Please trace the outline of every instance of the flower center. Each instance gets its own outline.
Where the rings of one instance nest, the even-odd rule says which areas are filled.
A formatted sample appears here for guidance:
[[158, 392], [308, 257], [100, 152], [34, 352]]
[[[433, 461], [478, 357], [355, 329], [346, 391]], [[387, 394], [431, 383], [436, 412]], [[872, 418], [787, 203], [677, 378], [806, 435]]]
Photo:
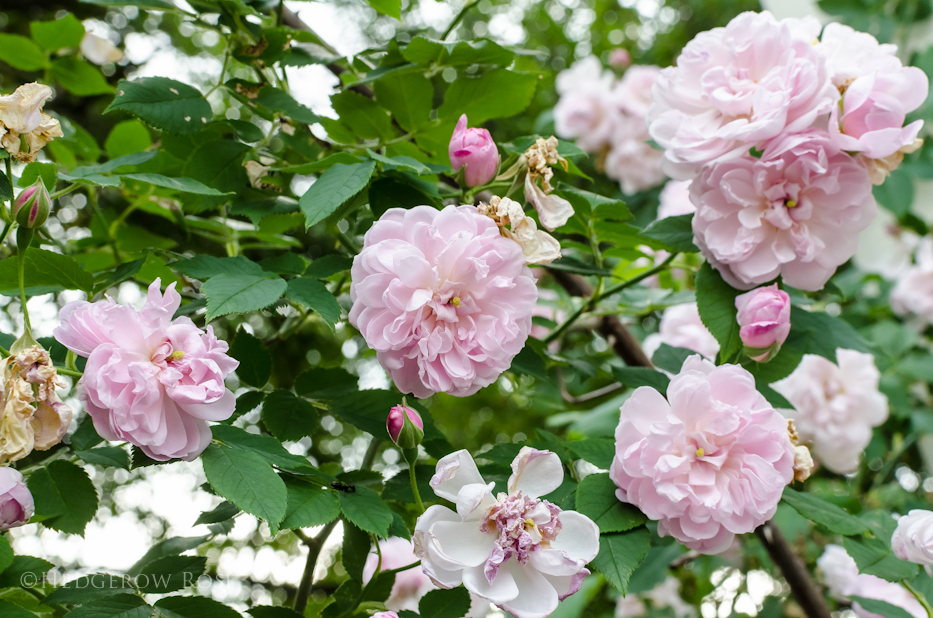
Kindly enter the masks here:
[[482, 517], [480, 528], [482, 532], [499, 535], [494, 548], [485, 566], [484, 572], [490, 583], [495, 579], [499, 566], [513, 556], [522, 564], [527, 563], [530, 553], [542, 547], [548, 548], [560, 531], [562, 526], [559, 518], [560, 508], [544, 500], [523, 496], [521, 490], [511, 494], [500, 493], [496, 503], [488, 508]]
[[172, 353], [168, 358], [169, 361], [177, 361], [184, 357], [184, 352], [180, 350], [177, 350], [173, 352]]

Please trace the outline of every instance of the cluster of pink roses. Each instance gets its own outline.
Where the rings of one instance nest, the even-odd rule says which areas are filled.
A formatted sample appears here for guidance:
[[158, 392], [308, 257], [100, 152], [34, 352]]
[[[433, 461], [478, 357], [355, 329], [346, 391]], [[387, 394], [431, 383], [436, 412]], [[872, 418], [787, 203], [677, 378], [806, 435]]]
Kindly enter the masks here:
[[649, 136], [645, 120], [652, 101], [651, 88], [661, 69], [655, 66], [635, 65], [628, 68], [622, 78], [617, 81], [611, 72], [603, 70], [598, 58], [592, 56], [583, 59], [558, 75], [556, 85], [560, 99], [554, 110], [555, 130], [562, 138], [575, 139], [578, 146], [588, 152], [599, 154], [607, 175], [619, 181], [625, 193], [630, 194], [656, 186], [666, 179], [661, 167], [662, 153], [647, 143]]
[[920, 69], [902, 66], [892, 45], [881, 45], [871, 36], [838, 24], [828, 24], [819, 40], [821, 25], [815, 20], [776, 20], [769, 12], [740, 14], [725, 27], [701, 33], [685, 47], [675, 65], [660, 72], [653, 90], [654, 103], [648, 115], [650, 136], [664, 149], [663, 169], [675, 179], [693, 179], [690, 192], [697, 211], [693, 223], [695, 239], [703, 254], [732, 286], [746, 290], [781, 275], [787, 284], [806, 290], [820, 290], [837, 268], [855, 253], [859, 232], [868, 226], [877, 210], [871, 191], [899, 163], [904, 154], [917, 149], [921, 120], [904, 127], [905, 115], [921, 105], [928, 93], [928, 79]]

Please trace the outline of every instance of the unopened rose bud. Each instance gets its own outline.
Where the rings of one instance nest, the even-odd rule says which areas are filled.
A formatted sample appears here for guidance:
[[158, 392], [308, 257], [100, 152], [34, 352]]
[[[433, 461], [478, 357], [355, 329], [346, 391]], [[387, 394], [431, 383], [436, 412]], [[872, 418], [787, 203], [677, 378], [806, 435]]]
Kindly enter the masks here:
[[386, 611], [384, 612], [378, 612], [374, 614], [372, 618], [399, 618], [398, 614], [393, 611]]
[[10, 467], [0, 467], [0, 531], [5, 531], [25, 524], [32, 516], [35, 510], [33, 497], [27, 487], [20, 472]]
[[774, 285], [758, 288], [736, 297], [735, 304], [738, 311], [737, 320], [740, 327], [740, 336], [748, 356], [758, 362], [767, 362], [776, 355], [790, 333], [790, 314], [791, 306], [788, 294]]
[[623, 48], [616, 48], [610, 52], [609, 61], [610, 66], [618, 68], [626, 68], [631, 65], [631, 57], [628, 51]]
[[460, 118], [452, 135], [449, 145], [449, 156], [453, 170], [457, 171], [464, 167], [466, 185], [474, 187], [485, 185], [495, 177], [499, 164], [499, 155], [498, 150], [488, 130], [477, 128], [467, 128], [467, 117], [464, 113]]
[[38, 179], [35, 184], [22, 191], [14, 202], [12, 210], [13, 216], [21, 227], [32, 229], [40, 228], [47, 220], [51, 210], [51, 199], [41, 179]]
[[413, 409], [399, 405], [390, 409], [386, 425], [388, 433], [393, 442], [404, 450], [416, 448], [422, 441], [424, 436], [424, 429], [423, 422], [419, 414]]

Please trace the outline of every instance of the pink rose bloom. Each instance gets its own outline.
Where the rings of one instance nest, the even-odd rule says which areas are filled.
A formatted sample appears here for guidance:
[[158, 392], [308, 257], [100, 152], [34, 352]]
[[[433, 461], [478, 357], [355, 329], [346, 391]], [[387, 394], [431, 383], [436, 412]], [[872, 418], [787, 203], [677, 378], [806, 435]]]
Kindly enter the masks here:
[[487, 184], [495, 177], [499, 164], [499, 155], [498, 150], [488, 130], [480, 128], [467, 128], [467, 117], [464, 113], [460, 118], [451, 137], [449, 145], [449, 156], [452, 168], [456, 172], [465, 166], [465, 181], [468, 186], [475, 187]]
[[[423, 421], [418, 412], [410, 408], [399, 405], [392, 407], [387, 417], [386, 428], [391, 440], [397, 445], [403, 448], [414, 448], [422, 441], [424, 428]], [[404, 435], [403, 432], [406, 416], [411, 424], [411, 431]]]
[[[824, 579], [831, 595], [838, 600], [849, 601], [851, 596], [856, 596], [888, 602], [905, 610], [916, 618], [926, 618], [927, 614], [923, 607], [909, 591], [901, 585], [867, 574], [860, 574], [856, 563], [841, 546], [830, 544], [825, 547], [823, 555], [817, 560], [817, 566], [823, 573]], [[879, 615], [865, 610], [856, 602], [851, 605], [860, 618], [884, 618]]]
[[28, 522], [35, 510], [34, 500], [24, 481], [22, 474], [18, 471], [9, 467], [0, 467], [0, 531], [4, 531], [21, 526]]
[[920, 242], [916, 254], [917, 263], [907, 268], [905, 272], [900, 276], [891, 292], [890, 300], [892, 309], [899, 315], [904, 316], [910, 315], [917, 316], [919, 325], [923, 326], [933, 322], [933, 239], [925, 236]]
[[691, 179], [703, 166], [736, 158], [780, 135], [806, 130], [821, 116], [828, 115], [840, 94], [832, 83], [823, 58], [812, 42], [821, 30], [817, 19], [777, 21], [769, 12], [746, 12], [735, 17], [727, 26], [700, 33], [687, 44], [674, 65], [663, 70], [654, 87], [655, 103], [649, 114], [650, 134], [665, 150], [664, 172], [676, 179]]
[[[391, 593], [385, 604], [387, 608], [396, 611], [406, 610], [417, 611], [419, 601], [426, 593], [435, 588], [430, 579], [419, 567], [397, 572]], [[396, 570], [415, 563], [419, 560], [414, 553], [413, 546], [411, 542], [399, 537], [391, 537], [379, 542], [380, 551], [382, 556], [381, 571]], [[363, 584], [367, 584], [372, 578], [379, 563], [379, 556], [374, 552], [368, 556], [363, 573]]]
[[659, 203], [657, 219], [663, 219], [669, 217], [695, 213], [696, 209], [690, 198], [690, 181], [681, 181], [671, 180], [666, 183], [659, 196]]
[[652, 93], [652, 87], [661, 71], [660, 67], [652, 65], [634, 65], [627, 70], [613, 91], [613, 97], [620, 110], [626, 114], [643, 120], [647, 115], [653, 102]]
[[430, 483], [437, 496], [456, 504], [456, 512], [442, 505], [430, 506], [418, 520], [413, 537], [415, 552], [421, 559], [424, 572], [440, 587], [449, 589], [462, 585], [471, 593], [482, 597], [518, 618], [545, 618], [556, 610], [560, 601], [579, 591], [583, 581], [590, 573], [586, 566], [599, 552], [599, 529], [593, 521], [576, 511], [564, 510], [541, 498], [557, 489], [563, 481], [563, 465], [555, 453], [524, 446], [512, 462], [512, 473], [503, 492], [493, 494], [494, 483], [486, 483], [467, 450], [459, 450], [440, 459]]
[[626, 68], [631, 65], [632, 60], [629, 52], [623, 48], [616, 48], [611, 51], [609, 57], [609, 64], [614, 67], [619, 68]]
[[830, 470], [839, 474], [847, 474], [857, 470], [861, 453], [868, 445], [872, 436], [872, 428], [882, 424], [888, 418], [888, 400], [878, 389], [880, 376], [872, 355], [852, 350], [836, 349], [838, 365], [821, 356], [807, 354], [789, 376], [771, 385], [773, 389], [786, 398], [796, 409], [786, 413], [794, 420], [801, 440], [811, 444], [813, 455]]
[[891, 542], [894, 553], [899, 559], [927, 566], [933, 566], [933, 512], [928, 510], [914, 509], [898, 520], [898, 525], [892, 536]]
[[906, 114], [919, 108], [927, 97], [929, 85], [926, 73], [915, 67], [904, 67], [896, 54], [896, 45], [882, 45], [871, 35], [837, 23], [826, 25], [819, 47], [824, 55], [834, 84], [843, 94], [842, 107], [834, 106], [829, 126], [834, 141], [842, 150], [861, 153], [869, 159], [880, 159], [892, 155], [915, 140], [923, 124], [921, 119], [903, 127]]
[[378, 612], [373, 615], [373, 618], [399, 618], [398, 614], [394, 611], [386, 611], [384, 612]]
[[100, 436], [107, 440], [127, 441], [140, 447], [147, 456], [160, 461], [176, 458], [194, 460], [209, 445], [212, 435], [206, 421], [221, 421], [230, 417], [235, 408], [235, 396], [224, 386], [224, 378], [240, 364], [227, 355], [228, 344], [215, 338], [211, 325], [204, 332], [187, 317], [172, 318], [182, 299], [172, 283], [162, 296], [159, 278], [149, 286], [147, 302], [141, 310], [119, 305], [110, 300], [92, 303], [81, 301], [69, 303], [60, 312], [61, 325], [54, 330], [54, 337], [67, 348], [89, 360], [78, 386], [78, 393]]
[[[912, 229], [900, 225], [896, 215], [886, 208], [878, 208], [876, 218], [861, 234], [858, 248], [852, 259], [853, 263], [861, 270], [868, 273], [876, 273], [889, 280], [897, 280], [912, 268], [913, 256], [922, 238]], [[933, 275], [933, 247], [921, 251], [929, 253], [929, 269]], [[931, 316], [933, 316], [933, 306], [931, 306]], [[921, 254], [918, 250], [918, 262]]]
[[662, 163], [664, 152], [653, 147], [646, 142], [650, 139], [644, 118], [630, 115], [620, 115], [617, 121], [610, 149], [605, 161], [605, 173], [611, 178], [620, 182], [623, 192], [629, 195], [654, 187], [664, 182], [666, 177], [662, 169]]
[[697, 353], [711, 360], [715, 358], [719, 351], [719, 344], [703, 323], [699, 315], [696, 302], [670, 306], [663, 311], [661, 318], [658, 333], [650, 335], [644, 341], [644, 349], [649, 358], [663, 344], [688, 349]]
[[748, 289], [782, 276], [785, 284], [808, 291], [820, 290], [839, 266], [852, 257], [858, 245], [858, 233], [870, 224], [877, 210], [867, 170], [858, 162], [834, 146], [825, 131], [809, 130], [772, 141], [760, 159], [747, 155], [705, 168], [691, 186], [691, 197], [698, 210], [693, 222], [695, 241], [704, 255], [730, 285], [739, 289]]
[[735, 304], [738, 311], [737, 320], [740, 327], [740, 337], [749, 357], [758, 362], [766, 362], [775, 356], [788, 336], [791, 328], [790, 319], [791, 305], [789, 295], [778, 287], [776, 283], [769, 286], [761, 287], [736, 297]]
[[560, 137], [566, 139], [574, 139], [579, 147], [588, 152], [598, 152], [611, 141], [618, 113], [612, 94], [612, 74], [604, 70], [597, 57], [589, 56], [573, 64], [570, 68], [560, 72], [556, 80], [556, 89], [561, 97], [554, 109], [555, 132]]
[[389, 209], [365, 235], [363, 249], [354, 259], [352, 271], [350, 323], [360, 331], [369, 346], [376, 350], [378, 360], [401, 391], [423, 399], [438, 391], [465, 397], [494, 382], [523, 347], [531, 328], [531, 314], [537, 299], [536, 281], [525, 263], [521, 245], [502, 236], [494, 220], [471, 206], [449, 206], [440, 211], [424, 205], [410, 209]]
[[716, 366], [696, 355], [686, 359], [680, 373], [670, 381], [666, 397], [651, 387], [638, 387], [622, 407], [620, 421], [615, 433], [616, 451], [609, 474], [619, 488], [615, 494], [621, 501], [633, 504], [658, 523], [659, 536], [672, 536], [690, 548], [706, 554], [722, 553], [731, 545], [736, 534], [749, 533], [775, 515], [784, 487], [793, 480], [794, 449], [789, 437], [786, 420], [757, 392], [753, 376], [739, 365]]

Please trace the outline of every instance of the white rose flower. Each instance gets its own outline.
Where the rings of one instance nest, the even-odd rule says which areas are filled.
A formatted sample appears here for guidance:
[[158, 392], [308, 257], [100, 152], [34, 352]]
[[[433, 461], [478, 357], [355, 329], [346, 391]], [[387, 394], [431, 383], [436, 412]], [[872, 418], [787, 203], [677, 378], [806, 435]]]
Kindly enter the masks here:
[[[911, 593], [901, 585], [867, 574], [860, 574], [854, 560], [843, 547], [831, 544], [826, 546], [823, 554], [817, 561], [817, 566], [823, 572], [823, 576], [831, 596], [842, 601], [849, 601], [851, 596], [859, 596], [869, 599], [881, 600], [904, 609], [916, 618], [927, 618], [926, 611]], [[867, 611], [856, 602], [851, 605], [860, 618], [883, 618], [877, 614]]]
[[917, 316], [921, 327], [933, 322], [933, 239], [925, 237], [920, 241], [916, 254], [916, 264], [907, 268], [899, 278], [890, 295], [891, 306], [895, 313], [903, 316], [912, 315]]
[[[12, 94], [0, 97], [0, 145], [8, 151], [11, 156], [22, 162], [32, 162], [40, 149], [55, 137], [63, 137], [59, 121], [42, 112], [42, 106], [52, 95], [52, 90], [49, 86], [33, 82], [19, 87]], [[21, 150], [21, 138], [25, 139], [29, 150]]]
[[897, 527], [891, 540], [893, 552], [902, 560], [933, 567], [933, 512], [926, 510], [915, 509], [899, 519]]
[[84, 36], [81, 42], [80, 47], [82, 53], [86, 59], [95, 64], [102, 65], [109, 63], [116, 63], [123, 59], [124, 55], [122, 51], [115, 46], [108, 40], [88, 32]]
[[439, 460], [431, 485], [437, 495], [456, 504], [456, 512], [440, 505], [430, 506], [418, 520], [413, 537], [415, 552], [421, 559], [424, 572], [441, 588], [452, 588], [462, 584], [470, 592], [486, 599], [518, 618], [544, 618], [556, 609], [559, 601], [578, 591], [589, 571], [585, 567], [599, 552], [599, 529], [592, 520], [574, 511], [565, 511], [541, 498], [558, 488], [563, 480], [563, 469], [558, 455], [524, 446], [513, 462], [507, 492], [493, 496], [494, 483], [486, 484], [467, 450], [456, 451]]
[[860, 455], [870, 442], [873, 428], [883, 423], [888, 418], [888, 400], [878, 389], [880, 375], [872, 355], [852, 350], [836, 349], [838, 365], [821, 356], [807, 354], [789, 376], [771, 385], [773, 389], [782, 395], [795, 407], [794, 411], [781, 411], [794, 420], [801, 440], [812, 444], [813, 455], [832, 471], [841, 474], [853, 473], [858, 467]]
[[702, 322], [698, 310], [696, 302], [673, 305], [666, 308], [662, 314], [658, 333], [650, 335], [645, 339], [643, 347], [650, 358], [660, 348], [661, 344], [688, 349], [698, 353], [711, 360], [715, 358], [719, 351], [719, 343]]
[[561, 250], [560, 243], [549, 234], [537, 228], [535, 221], [531, 218], [526, 216], [521, 205], [517, 202], [508, 198], [501, 198], [495, 196], [491, 199], [488, 207], [481, 207], [482, 211], [495, 219], [503, 236], [515, 241], [522, 246], [526, 264], [542, 264], [549, 263], [561, 257]]

